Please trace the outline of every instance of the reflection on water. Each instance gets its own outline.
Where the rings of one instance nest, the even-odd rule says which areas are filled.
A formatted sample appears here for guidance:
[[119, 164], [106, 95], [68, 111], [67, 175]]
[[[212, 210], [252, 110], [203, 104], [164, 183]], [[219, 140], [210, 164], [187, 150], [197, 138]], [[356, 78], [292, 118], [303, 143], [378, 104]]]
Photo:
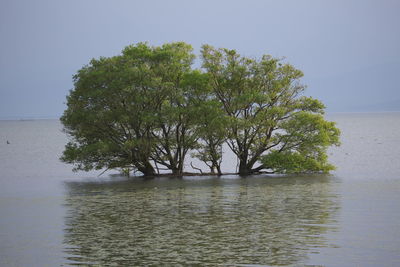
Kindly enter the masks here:
[[144, 180], [138, 179], [109, 182], [66, 182], [67, 194], [66, 200], [67, 210], [65, 236], [67, 259], [69, 264], [100, 264], [135, 265], [139, 266], [164, 263], [169, 265], [178, 264], [188, 265], [193, 264], [211, 265], [220, 264], [249, 264], [284, 265], [305, 262], [309, 253], [318, 253], [318, 248], [333, 246], [323, 237], [327, 232], [334, 231], [337, 226], [336, 218], [340, 204], [334, 187], [338, 185], [332, 178], [324, 176], [315, 177], [295, 177], [281, 178], [255, 177], [222, 179], [218, 178], [164, 179]]

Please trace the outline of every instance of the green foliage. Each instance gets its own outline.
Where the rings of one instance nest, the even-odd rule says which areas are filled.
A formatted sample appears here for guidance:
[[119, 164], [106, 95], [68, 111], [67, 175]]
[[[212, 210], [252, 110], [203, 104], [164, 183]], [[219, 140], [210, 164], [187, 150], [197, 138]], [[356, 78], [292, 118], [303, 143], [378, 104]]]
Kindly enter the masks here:
[[198, 105], [198, 115], [196, 121], [196, 132], [200, 140], [197, 147], [197, 153], [193, 153], [193, 155], [205, 163], [210, 169], [212, 173], [222, 174], [221, 170], [222, 156], [222, 146], [226, 139], [226, 128], [225, 126], [228, 120], [223, 111], [219, 102], [215, 99], [205, 99]]
[[293, 115], [293, 117], [281, 124], [282, 132], [276, 135], [282, 140], [282, 144], [279, 149], [274, 149], [264, 156], [262, 156], [261, 161], [265, 167], [279, 173], [323, 172], [328, 172], [335, 168], [327, 162], [327, 158], [326, 151], [329, 146], [334, 145], [339, 145], [339, 137], [340, 133], [333, 122], [325, 121], [321, 115], [302, 111]]
[[274, 150], [262, 157], [263, 163], [276, 173], [300, 173], [317, 172], [321, 172], [325, 173], [330, 171], [334, 169], [334, 166], [328, 163], [327, 164], [327, 159], [326, 154], [320, 153], [302, 154], [299, 152], [293, 152], [289, 151], [281, 152]]
[[339, 144], [339, 131], [332, 122], [325, 121], [323, 117], [324, 105], [316, 99], [302, 95], [305, 87], [298, 81], [304, 74], [292, 66], [268, 55], [258, 59], [242, 57], [235, 50], [219, 49], [206, 45], [202, 48], [203, 69], [191, 69], [194, 58], [191, 46], [181, 42], [154, 47], [141, 43], [125, 47], [120, 55], [108, 58], [93, 59], [74, 76], [74, 88], [67, 97], [67, 108], [61, 118], [65, 131], [71, 138], [61, 159], [66, 162], [74, 164], [76, 170], [84, 170], [108, 168], [126, 170], [135, 169], [146, 175], [154, 175], [161, 165], [176, 174], [182, 174], [186, 155], [190, 152], [205, 163], [211, 171], [221, 174], [222, 147], [225, 142], [239, 158], [239, 173], [244, 174], [267, 170], [275, 172], [326, 172], [334, 168], [327, 163], [326, 150], [329, 146]]
[[[312, 143], [325, 142], [330, 144], [338, 144], [333, 140], [324, 140], [322, 134], [316, 136], [308, 133], [306, 129], [296, 137], [295, 131], [302, 129], [302, 123], [308, 119], [304, 116], [322, 114], [324, 107], [319, 101], [309, 97], [301, 96], [305, 88], [299, 81], [304, 74], [292, 66], [268, 55], [263, 56], [260, 60], [242, 57], [234, 50], [218, 49], [205, 45], [202, 50], [203, 66], [209, 75], [213, 93], [222, 105], [224, 112], [228, 116], [227, 133], [227, 142], [232, 151], [236, 154], [239, 160], [239, 173], [244, 174], [257, 172], [263, 169], [275, 170], [275, 166], [267, 165], [260, 160], [261, 156], [267, 154], [274, 149], [280, 153], [286, 151], [287, 142], [299, 142], [298, 146], [306, 147]], [[290, 137], [281, 135], [287, 131], [291, 133]], [[252, 167], [258, 162], [262, 163], [257, 168]], [[308, 149], [316, 149], [316, 144]]]
[[[181, 125], [179, 121], [183, 112], [180, 102], [181, 89], [180, 84], [185, 74], [190, 71], [190, 65], [194, 57], [191, 53], [191, 47], [183, 43], [166, 44], [161, 47], [151, 47], [144, 43], [140, 43], [135, 46], [129, 46], [124, 49], [121, 55], [109, 58], [93, 59], [89, 65], [85, 66], [74, 76], [75, 88], [67, 98], [67, 109], [61, 119], [66, 131], [73, 139], [66, 147], [62, 160], [66, 162], [75, 164], [76, 169], [86, 170], [103, 168], [132, 167], [148, 175], [154, 174], [154, 170], [149, 161], [153, 159], [167, 164], [154, 148], [162, 147], [161, 152], [165, 152], [171, 161], [175, 160], [174, 149], [186, 149], [187, 143], [180, 144], [181, 135], [174, 139], [161, 131], [166, 128], [168, 132], [177, 131]], [[169, 167], [173, 169], [175, 163], [170, 161]]]

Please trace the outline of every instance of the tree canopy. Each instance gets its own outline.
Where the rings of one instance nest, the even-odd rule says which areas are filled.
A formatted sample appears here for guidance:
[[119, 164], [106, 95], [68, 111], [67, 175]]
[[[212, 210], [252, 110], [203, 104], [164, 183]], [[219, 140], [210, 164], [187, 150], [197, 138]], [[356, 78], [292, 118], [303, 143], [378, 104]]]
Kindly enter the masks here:
[[304, 73], [281, 60], [265, 54], [260, 60], [240, 56], [235, 50], [219, 49], [204, 44], [201, 51], [202, 66], [199, 70], [193, 68], [194, 55], [191, 46], [182, 42], [153, 46], [144, 43], [128, 46], [117, 56], [92, 60], [74, 75], [74, 88], [67, 97], [67, 108], [61, 118], [65, 131], [71, 138], [61, 158], [65, 162], [74, 164], [75, 170], [108, 169], [132, 169], [147, 175], [154, 175], [165, 168], [178, 175], [183, 173], [185, 161], [189, 154], [201, 160], [210, 168], [210, 172], [221, 174], [222, 148], [225, 143], [239, 159], [239, 174], [249, 174], [263, 171], [283, 173], [326, 172], [335, 168], [327, 162], [326, 149], [332, 145], [339, 145], [339, 132], [334, 123], [324, 120], [324, 105], [317, 100], [303, 95], [305, 87], [299, 82]]

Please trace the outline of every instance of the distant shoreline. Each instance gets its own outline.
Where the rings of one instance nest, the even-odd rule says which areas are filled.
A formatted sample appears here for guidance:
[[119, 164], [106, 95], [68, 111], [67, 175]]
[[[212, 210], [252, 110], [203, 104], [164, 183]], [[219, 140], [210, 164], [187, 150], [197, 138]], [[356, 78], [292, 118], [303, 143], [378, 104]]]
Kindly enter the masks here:
[[0, 121], [22, 121], [20, 122], [25, 121], [33, 121], [50, 120], [59, 120], [59, 118], [50, 117], [48, 118], [0, 118]]
[[343, 112], [326, 112], [325, 115], [329, 115], [342, 114], [376, 114], [393, 113], [400, 113], [400, 109], [399, 111], [359, 111]]
[[[330, 115], [352, 114], [378, 114], [391, 113], [389, 114], [396, 113], [400, 113], [400, 109], [399, 111], [351, 111], [347, 112], [347, 111], [330, 112], [326, 112], [325, 115], [329, 116]], [[25, 117], [17, 118], [9, 117], [1, 118], [0, 116], [0, 121], [31, 121], [50, 120], [59, 120], [60, 117], [37, 117], [39, 118]]]

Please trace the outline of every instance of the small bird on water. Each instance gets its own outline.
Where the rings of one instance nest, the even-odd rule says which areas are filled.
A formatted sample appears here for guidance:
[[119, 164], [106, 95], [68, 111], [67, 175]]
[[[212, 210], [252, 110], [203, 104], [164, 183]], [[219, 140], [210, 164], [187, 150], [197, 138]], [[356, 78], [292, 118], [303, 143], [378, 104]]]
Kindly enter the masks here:
[[7, 144], [11, 144], [10, 143], [7, 139]]

